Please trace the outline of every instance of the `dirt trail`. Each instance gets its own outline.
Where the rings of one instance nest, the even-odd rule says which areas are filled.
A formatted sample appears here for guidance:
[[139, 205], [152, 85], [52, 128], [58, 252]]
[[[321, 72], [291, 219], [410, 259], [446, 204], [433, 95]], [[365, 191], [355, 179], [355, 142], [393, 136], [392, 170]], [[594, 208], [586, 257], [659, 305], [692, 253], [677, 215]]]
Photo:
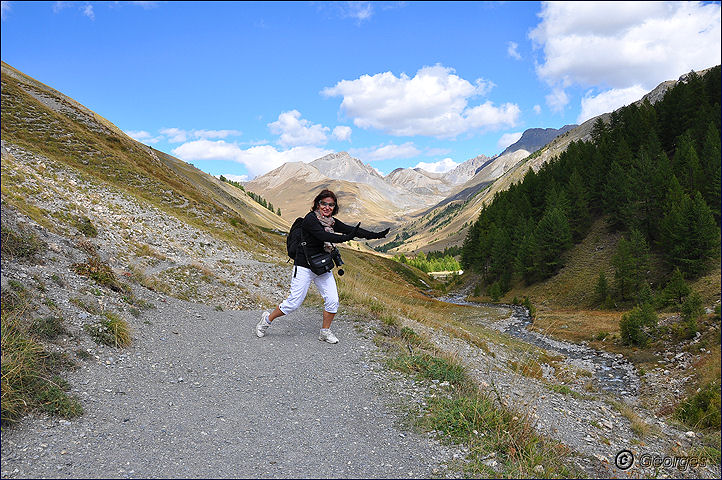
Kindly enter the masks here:
[[260, 311], [218, 311], [202, 305], [168, 298], [167, 303], [143, 316], [144, 324], [134, 335], [134, 345], [115, 359], [89, 364], [69, 376], [74, 392], [83, 402], [86, 413], [74, 421], [29, 417], [16, 428], [2, 431], [2, 477], [125, 478], [192, 477], [273, 477], [296, 478], [321, 477], [398, 477], [429, 478], [445, 471], [444, 462], [454, 459], [454, 451], [429, 438], [400, 427], [399, 398], [393, 397], [374, 358], [374, 346], [340, 314], [333, 327], [341, 343], [332, 346], [318, 341], [319, 312], [304, 308], [276, 322], [262, 340], [256, 337], [253, 330]]

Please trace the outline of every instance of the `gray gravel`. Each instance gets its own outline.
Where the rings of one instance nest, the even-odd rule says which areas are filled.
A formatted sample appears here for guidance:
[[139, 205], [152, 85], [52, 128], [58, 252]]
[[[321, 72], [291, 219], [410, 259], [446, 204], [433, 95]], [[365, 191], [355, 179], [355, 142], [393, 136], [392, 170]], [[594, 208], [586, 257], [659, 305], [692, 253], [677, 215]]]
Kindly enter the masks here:
[[166, 304], [142, 317], [148, 321], [134, 332], [134, 345], [112, 360], [88, 363], [69, 377], [75, 395], [80, 398], [87, 413], [72, 421], [33, 416], [14, 428], [2, 431], [2, 477], [125, 478], [192, 477], [285, 477], [296, 478], [323, 477], [428, 477], [445, 472], [444, 462], [453, 459], [455, 452], [425, 435], [413, 433], [401, 427], [400, 398], [381, 385], [380, 367], [373, 359], [375, 346], [340, 315], [332, 327], [341, 341], [335, 346], [317, 341], [321, 313], [307, 307], [276, 321], [263, 339], [256, 338], [254, 328], [261, 311], [222, 311], [170, 298]]

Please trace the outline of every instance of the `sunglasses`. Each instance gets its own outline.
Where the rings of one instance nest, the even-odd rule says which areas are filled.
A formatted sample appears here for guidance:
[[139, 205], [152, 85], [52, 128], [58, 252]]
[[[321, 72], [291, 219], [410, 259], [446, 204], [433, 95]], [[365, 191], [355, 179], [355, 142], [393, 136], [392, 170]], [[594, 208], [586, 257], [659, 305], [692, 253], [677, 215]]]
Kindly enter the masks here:
[[330, 207], [332, 208], [336, 206], [336, 204], [332, 202], [330, 203], [325, 202], [321, 201], [320, 203], [319, 201], [319, 205], [323, 207]]

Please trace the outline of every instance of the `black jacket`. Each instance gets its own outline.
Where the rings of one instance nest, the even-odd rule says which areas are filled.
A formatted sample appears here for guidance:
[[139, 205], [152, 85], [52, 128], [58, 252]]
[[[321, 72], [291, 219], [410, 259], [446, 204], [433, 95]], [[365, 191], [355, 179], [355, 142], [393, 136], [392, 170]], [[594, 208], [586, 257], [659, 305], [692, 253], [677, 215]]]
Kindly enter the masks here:
[[[302, 241], [306, 241], [306, 252], [311, 256], [324, 252], [323, 246], [324, 242], [337, 243], [341, 243], [351, 240], [348, 236], [353, 230], [355, 226], [349, 226], [334, 217], [335, 223], [333, 227], [334, 233], [326, 232], [313, 210], [304, 217], [302, 230], [303, 234]], [[310, 268], [304, 252], [303, 247], [299, 246], [293, 265]], [[359, 228], [355, 236], [362, 238], [376, 238], [374, 232]]]

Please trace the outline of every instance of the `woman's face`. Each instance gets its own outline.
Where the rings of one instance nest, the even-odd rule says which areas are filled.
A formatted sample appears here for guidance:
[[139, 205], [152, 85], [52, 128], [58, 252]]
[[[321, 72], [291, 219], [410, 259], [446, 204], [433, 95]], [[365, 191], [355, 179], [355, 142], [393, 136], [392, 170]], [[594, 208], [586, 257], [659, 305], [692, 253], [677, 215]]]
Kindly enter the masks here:
[[336, 205], [334, 199], [331, 197], [323, 197], [319, 202], [319, 208], [322, 214], [327, 217], [331, 216], [335, 206]]

